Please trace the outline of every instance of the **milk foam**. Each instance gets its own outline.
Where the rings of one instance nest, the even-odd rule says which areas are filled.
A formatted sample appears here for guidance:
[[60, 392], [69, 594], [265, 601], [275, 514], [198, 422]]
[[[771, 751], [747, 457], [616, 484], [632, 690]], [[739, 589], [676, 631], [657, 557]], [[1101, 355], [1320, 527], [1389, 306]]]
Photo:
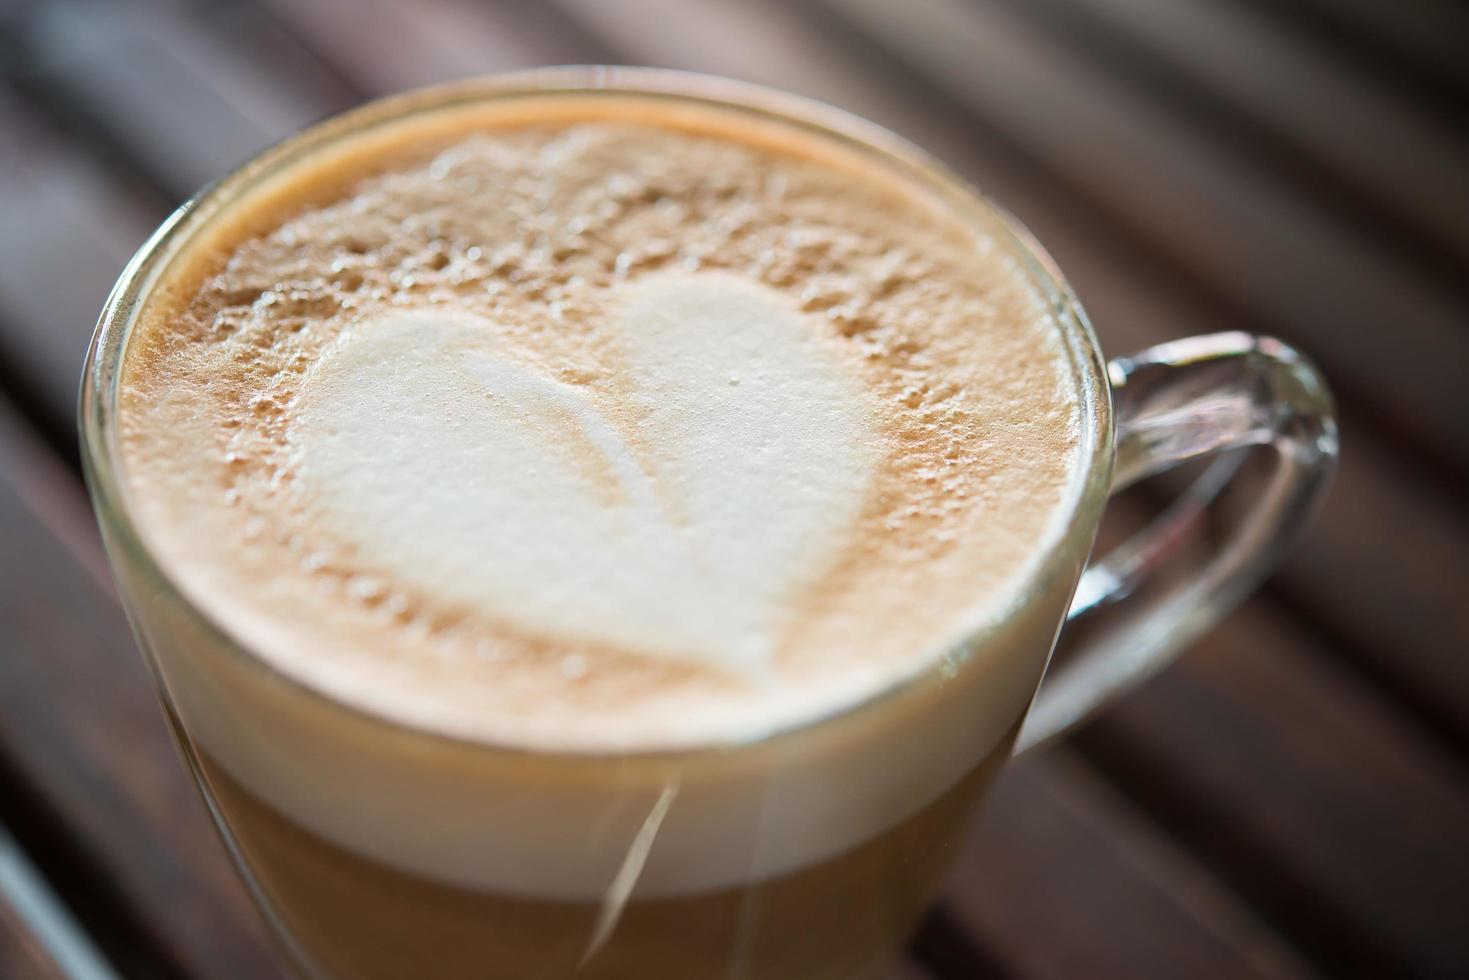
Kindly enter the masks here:
[[954, 203], [824, 137], [703, 107], [664, 120], [661, 104], [549, 93], [427, 121], [389, 123], [375, 149], [331, 163], [367, 176], [235, 207], [249, 230], [201, 237], [133, 328], [119, 398], [119, 429], [131, 499], [147, 543], [193, 601], [271, 670], [219, 643], [154, 588], [130, 596], [192, 738], [251, 792], [313, 832], [393, 867], [468, 887], [582, 901], [694, 893], [800, 869], [874, 838], [943, 793], [1011, 734], [1032, 695], [1073, 583], [1063, 573], [1033, 582], [1037, 558], [1059, 539], [1073, 503], [1079, 443], [1096, 435], [1065, 331], [1008, 244], [958, 216]]
[[878, 458], [867, 393], [833, 348], [780, 293], [723, 273], [671, 273], [630, 284], [613, 300], [616, 338], [627, 387], [619, 404], [544, 374], [495, 343], [496, 332], [473, 315], [447, 310], [390, 311], [354, 324], [308, 374], [292, 429], [295, 468], [316, 492], [322, 526], [357, 545], [366, 559], [412, 580], [419, 589], [470, 605], [542, 636], [598, 641], [662, 656], [695, 658], [758, 678], [766, 672], [791, 600], [829, 564], [861, 511]]

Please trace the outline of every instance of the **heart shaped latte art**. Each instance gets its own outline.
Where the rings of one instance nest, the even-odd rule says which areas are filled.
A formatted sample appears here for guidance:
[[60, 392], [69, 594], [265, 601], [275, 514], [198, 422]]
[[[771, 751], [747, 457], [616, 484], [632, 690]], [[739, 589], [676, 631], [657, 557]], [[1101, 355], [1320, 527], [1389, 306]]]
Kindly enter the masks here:
[[614, 305], [614, 326], [629, 404], [606, 404], [606, 397], [534, 372], [498, 349], [494, 326], [470, 314], [430, 308], [385, 313], [355, 326], [316, 364], [304, 387], [290, 435], [298, 474], [316, 501], [316, 519], [333, 537], [351, 542], [366, 561], [423, 593], [476, 607], [537, 635], [606, 643], [654, 655], [685, 657], [755, 675], [765, 667], [803, 589], [830, 567], [860, 514], [876, 464], [878, 442], [869, 395], [828, 339], [780, 293], [729, 274], [659, 275], [622, 288]]

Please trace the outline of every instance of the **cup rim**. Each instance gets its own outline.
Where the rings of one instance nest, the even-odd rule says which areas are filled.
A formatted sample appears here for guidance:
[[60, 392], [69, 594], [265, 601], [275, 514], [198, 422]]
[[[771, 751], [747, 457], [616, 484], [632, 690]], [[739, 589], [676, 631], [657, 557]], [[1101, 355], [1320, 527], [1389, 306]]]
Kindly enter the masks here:
[[[150, 589], [175, 601], [209, 642], [322, 707], [400, 734], [502, 754], [573, 759], [639, 758], [674, 759], [763, 745], [866, 713], [927, 686], [940, 683], [1064, 575], [1075, 579], [1087, 554], [1110, 486], [1114, 439], [1110, 384], [1098, 341], [1087, 316], [1054, 260], [1013, 215], [917, 146], [875, 123], [825, 103], [747, 82], [698, 73], [624, 66], [572, 65], [487, 75], [419, 88], [364, 103], [282, 139], [194, 194], [165, 219], [128, 262], [105, 302], [86, 357], [79, 395], [78, 413], [83, 470], [109, 553], [124, 552], [132, 572], [141, 571]], [[1079, 385], [1078, 462], [1068, 483], [1064, 517], [1005, 605], [995, 607], [925, 667], [852, 702], [753, 736], [672, 748], [588, 750], [539, 749], [423, 727], [355, 704], [289, 673], [259, 654], [195, 600], [150, 546], [130, 507], [115, 419], [123, 363], [130, 334], [156, 282], [187, 243], [237, 198], [336, 142], [420, 113], [506, 100], [574, 95], [649, 98], [742, 112], [808, 131], [871, 157], [963, 209], [966, 222], [996, 235], [1040, 290], [1060, 327], [1065, 353]], [[151, 663], [153, 656], [139, 634], [140, 646]]]

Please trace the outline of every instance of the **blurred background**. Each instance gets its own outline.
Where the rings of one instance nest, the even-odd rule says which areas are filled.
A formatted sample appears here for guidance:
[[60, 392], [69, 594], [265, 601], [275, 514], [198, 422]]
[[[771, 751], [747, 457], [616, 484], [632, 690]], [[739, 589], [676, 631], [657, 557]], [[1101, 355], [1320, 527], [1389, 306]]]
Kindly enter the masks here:
[[924, 926], [902, 971], [911, 978], [1469, 976], [1469, 507], [1469, 116], [1469, 8], [1452, 0], [747, 0], [557, 0], [550, 2], [259, 0], [0, 0], [0, 638], [0, 977], [267, 978], [278, 971], [172, 748], [112, 589], [79, 480], [73, 418], [79, 368], [100, 305], [126, 259], [174, 205], [263, 146], [323, 117], [385, 92], [466, 75], [574, 61], [660, 65], [741, 77], [816, 97], [876, 120], [929, 149], [1018, 215], [1058, 258], [1113, 355], [1186, 334], [1239, 329], [1275, 334], [1310, 352], [1331, 379], [1341, 402], [1344, 454], [1338, 481], [1307, 539], [1267, 588], [1174, 667], [1075, 737], [1008, 771], [964, 852], [947, 902]]

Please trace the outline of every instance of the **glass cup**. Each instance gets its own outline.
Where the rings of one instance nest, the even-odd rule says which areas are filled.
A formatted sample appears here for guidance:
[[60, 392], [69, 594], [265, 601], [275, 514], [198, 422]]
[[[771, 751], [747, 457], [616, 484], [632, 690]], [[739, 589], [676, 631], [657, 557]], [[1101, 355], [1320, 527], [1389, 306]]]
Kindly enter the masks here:
[[[881, 129], [826, 106], [727, 80], [633, 69], [573, 68], [469, 81], [380, 101], [321, 124], [267, 151], [178, 209], [131, 261], [107, 302], [87, 360], [80, 407], [86, 475], [120, 591], [174, 732], [230, 853], [293, 967], [307, 977], [480, 977], [801, 978], [862, 976], [882, 970], [937, 893], [954, 842], [997, 770], [1011, 756], [1056, 736], [1163, 665], [1253, 589], [1303, 527], [1333, 472], [1338, 447], [1330, 394], [1313, 366], [1285, 343], [1238, 332], [1185, 339], [1105, 363], [1087, 319], [1055, 265], [1021, 226], [914, 147]], [[652, 102], [664, 110], [734, 114], [843, 144], [936, 196], [1013, 255], [1054, 309], [1084, 406], [1078, 473], [1066, 496], [1070, 521], [1041, 548], [1006, 611], [979, 624], [929, 671], [844, 710], [756, 740], [680, 751], [558, 755], [446, 737], [371, 715], [278, 672], [203, 611], [135, 524], [115, 429], [119, 375], [131, 327], [151, 292], [168, 282], [172, 259], [241, 201], [266, 193], [303, 161], [317, 161], [408, 121], [570, 96]], [[1216, 457], [1152, 524], [1090, 565], [1086, 563], [1108, 496], [1141, 479], [1203, 457]], [[1104, 629], [1090, 629], [1047, 671], [1059, 628], [1076, 618], [1105, 618]], [[1237, 480], [1244, 455], [1263, 458], [1264, 470]]]

